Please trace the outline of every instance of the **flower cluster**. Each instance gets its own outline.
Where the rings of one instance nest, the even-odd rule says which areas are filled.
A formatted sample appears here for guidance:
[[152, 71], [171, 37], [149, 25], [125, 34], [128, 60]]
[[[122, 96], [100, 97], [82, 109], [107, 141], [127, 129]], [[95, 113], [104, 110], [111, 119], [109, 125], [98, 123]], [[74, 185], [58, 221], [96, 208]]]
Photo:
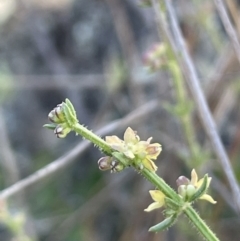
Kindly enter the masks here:
[[153, 160], [156, 160], [162, 149], [160, 144], [156, 143], [150, 144], [152, 137], [150, 139], [149, 137], [147, 141], [140, 141], [140, 139], [138, 135], [129, 127], [125, 131], [123, 140], [114, 135], [115, 136], [106, 136], [106, 141], [112, 149], [117, 151], [121, 153], [126, 157], [131, 160], [132, 160], [132, 164], [136, 164], [141, 169], [144, 167], [150, 170], [155, 172], [157, 170], [157, 166], [154, 164]]
[[78, 123], [78, 122], [74, 108], [71, 102], [67, 99], [66, 100], [66, 101], [59, 104], [48, 114], [48, 117], [52, 124], [48, 124], [44, 125], [44, 127], [55, 130], [54, 131], [54, 132], [58, 138], [65, 138], [70, 131], [71, 131], [74, 124]]
[[[216, 202], [210, 195], [206, 194], [207, 189], [208, 189], [212, 178], [206, 175], [206, 185], [204, 185], [204, 179], [205, 178], [200, 178], [202, 179], [198, 180], [198, 176], [194, 168], [191, 173], [191, 180], [190, 180], [184, 176], [180, 176], [177, 180], [178, 190], [179, 195], [186, 201], [191, 200], [195, 197], [195, 199], [202, 199], [207, 201], [213, 204], [217, 203]], [[199, 189], [203, 189], [202, 191]], [[199, 191], [199, 196], [198, 194]]]
[[[211, 181], [211, 177], [206, 176], [206, 186], [204, 183], [204, 178], [198, 180], [198, 176], [195, 170], [193, 169], [191, 173], [191, 180], [190, 180], [184, 176], [180, 176], [177, 180], [178, 190], [179, 195], [184, 201], [185, 202], [191, 202], [200, 199], [208, 201], [213, 204], [217, 203], [216, 202], [210, 195], [206, 194], [206, 192], [209, 187]], [[149, 192], [154, 202], [147, 207], [144, 211], [149, 212], [155, 209], [160, 208], [166, 204], [166, 197], [164, 193], [159, 190], [150, 190]], [[202, 189], [201, 193], [200, 191], [199, 193], [200, 189]], [[197, 196], [196, 194], [199, 192]]]

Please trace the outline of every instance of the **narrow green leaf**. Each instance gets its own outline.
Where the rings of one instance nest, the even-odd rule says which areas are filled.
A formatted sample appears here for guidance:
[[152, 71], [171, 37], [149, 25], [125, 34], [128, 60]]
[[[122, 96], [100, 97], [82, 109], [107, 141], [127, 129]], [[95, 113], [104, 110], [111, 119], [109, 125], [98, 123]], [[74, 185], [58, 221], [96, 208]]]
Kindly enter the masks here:
[[207, 186], [208, 180], [208, 176], [207, 173], [204, 177], [203, 183], [202, 184], [195, 194], [190, 197], [189, 200], [190, 202], [195, 200], [199, 198], [206, 192], [208, 187]]
[[74, 115], [73, 115], [71, 110], [66, 103], [63, 103], [63, 109], [66, 120], [69, 127], [71, 128], [73, 124], [74, 125], [77, 121], [77, 120]]
[[43, 127], [49, 129], [54, 130], [55, 129], [57, 125], [55, 124], [47, 124], [43, 125]]
[[70, 100], [66, 98], [65, 102], [66, 104], [69, 109], [69, 110], [74, 117], [74, 118], [78, 117], [76, 115], [76, 112], [73, 105]]
[[172, 226], [176, 220], [177, 219], [177, 215], [173, 215], [169, 217], [168, 217], [160, 223], [156, 225], [151, 227], [149, 230], [151, 232], [157, 232], [162, 231]]

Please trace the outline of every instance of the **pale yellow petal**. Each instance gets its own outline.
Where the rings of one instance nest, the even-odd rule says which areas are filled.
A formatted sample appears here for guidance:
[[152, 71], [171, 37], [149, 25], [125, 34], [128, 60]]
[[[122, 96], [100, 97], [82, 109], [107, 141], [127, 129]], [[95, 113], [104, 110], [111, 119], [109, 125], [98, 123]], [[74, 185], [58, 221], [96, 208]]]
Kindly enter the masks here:
[[[204, 179], [205, 178], [201, 178], [196, 184], [195, 186], [198, 188], [202, 186]], [[207, 189], [209, 186], [212, 178], [210, 177], [208, 177], [207, 180]]]
[[207, 184], [207, 189], [209, 187], [212, 179], [212, 177], [208, 177]]
[[206, 194], [203, 195], [199, 198], [207, 201], [213, 204], [216, 204], [218, 202], [214, 200], [210, 195]]
[[195, 187], [197, 185], [198, 181], [198, 176], [194, 168], [191, 173], [191, 185], [192, 183]]
[[162, 204], [163, 205], [165, 201], [164, 202], [165, 196], [160, 190], [150, 190], [149, 192], [151, 196], [154, 201]]
[[156, 160], [159, 154], [161, 153], [162, 149], [161, 145], [158, 143], [152, 143], [154, 144], [149, 144], [146, 149], [147, 154], [149, 159], [151, 159]]
[[144, 166], [145, 167], [149, 170], [155, 172], [158, 168], [155, 164], [154, 162], [149, 159], [145, 158], [142, 162]]
[[135, 157], [135, 156], [132, 151], [128, 150], [127, 150], [123, 152], [126, 157], [132, 159], [136, 158]]
[[144, 211], [149, 212], [156, 209], [160, 208], [164, 205], [157, 202], [155, 202], [151, 204], [145, 209], [144, 210]]
[[196, 184], [195, 182], [195, 186], [198, 188], [201, 187], [202, 183], [203, 185], [204, 178], [201, 178]]
[[152, 137], [149, 137], [147, 140], [147, 142], [149, 145], [152, 139]]
[[120, 144], [110, 144], [111, 148], [115, 150], [120, 152], [124, 152], [125, 150], [125, 149], [124, 145]]
[[137, 143], [139, 140], [139, 138], [135, 132], [129, 127], [128, 127], [125, 132], [124, 135], [124, 141], [127, 143]]
[[149, 144], [148, 145], [147, 141], [140, 141], [137, 143], [137, 147], [140, 148], [144, 148], [145, 149]]
[[123, 144], [123, 141], [115, 135], [111, 136], [106, 136], [105, 139], [108, 144]]
[[121, 139], [114, 135], [115, 136], [106, 136], [105, 139], [107, 143], [111, 146], [111, 148], [120, 152], [123, 152], [125, 148], [124, 147], [124, 143]]

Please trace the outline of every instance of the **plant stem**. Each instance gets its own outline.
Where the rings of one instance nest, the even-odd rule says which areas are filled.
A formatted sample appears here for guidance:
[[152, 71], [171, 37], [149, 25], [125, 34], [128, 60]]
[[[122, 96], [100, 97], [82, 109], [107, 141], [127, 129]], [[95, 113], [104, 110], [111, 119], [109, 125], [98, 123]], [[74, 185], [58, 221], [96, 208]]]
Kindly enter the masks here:
[[160, 190], [168, 197], [179, 202], [181, 202], [181, 199], [175, 191], [160, 177], [155, 173], [148, 170], [149, 169], [144, 168], [141, 172], [142, 175], [158, 189]]
[[[205, 239], [209, 241], [219, 241], [219, 240], [216, 236], [206, 224], [200, 217], [197, 213], [191, 206], [192, 205], [189, 205], [185, 207], [183, 211], [184, 213], [198, 230]], [[176, 201], [180, 202], [182, 201], [181, 199], [175, 191], [161, 178], [155, 173], [150, 171], [145, 168], [144, 168], [141, 173], [148, 180], [166, 195], [166, 196], [171, 198]]]
[[[219, 241], [219, 240], [209, 227], [206, 224], [197, 213], [191, 206], [192, 205], [187, 205], [183, 211], [184, 213], [198, 230], [205, 239], [209, 241]], [[155, 173], [152, 172], [144, 168], [141, 173], [148, 180], [166, 195], [166, 196], [171, 198], [176, 201], [180, 202], [182, 201], [181, 199], [175, 191], [161, 178]]]
[[82, 125], [78, 123], [74, 125], [73, 130], [78, 134], [87, 139], [96, 145], [101, 151], [110, 156], [111, 156], [113, 151], [109, 145], [100, 137], [95, 134]]
[[[74, 131], [75, 131], [79, 134], [93, 143], [98, 147], [105, 153], [106, 153], [111, 156], [113, 155], [118, 161], [124, 165], [126, 165], [127, 161], [123, 159], [127, 159], [122, 155], [116, 155], [116, 152], [112, 150], [106, 142], [101, 138], [83, 126], [77, 123], [74, 127]], [[148, 170], [148, 169], [144, 168], [140, 172], [144, 177], [156, 187], [160, 190], [168, 197], [182, 204], [182, 200], [176, 192], [161, 178], [154, 172]], [[190, 205], [189, 205], [185, 207], [183, 211], [185, 214], [206, 240], [211, 241], [219, 241], [218, 239], [196, 212]], [[136, 167], [137, 171], [140, 171], [137, 169]]]
[[[179, 118], [182, 124], [182, 125], [187, 143], [190, 150], [190, 156], [191, 162], [187, 163], [195, 166], [200, 164], [199, 161], [198, 154], [197, 150], [200, 149], [196, 141], [194, 128], [193, 125], [191, 114], [191, 110], [189, 108], [187, 112], [183, 115], [179, 115]], [[187, 95], [185, 89], [183, 77], [179, 66], [176, 61], [174, 56], [167, 54], [172, 58], [167, 65], [171, 72], [173, 76], [173, 82], [175, 86], [176, 94], [176, 100], [177, 104], [175, 105], [179, 105], [182, 109], [182, 106], [186, 106], [188, 105], [190, 100], [187, 97]]]
[[220, 241], [212, 231], [207, 225], [201, 218], [195, 210], [189, 204], [189, 206], [185, 208], [184, 213], [194, 225], [205, 239], [211, 241]]

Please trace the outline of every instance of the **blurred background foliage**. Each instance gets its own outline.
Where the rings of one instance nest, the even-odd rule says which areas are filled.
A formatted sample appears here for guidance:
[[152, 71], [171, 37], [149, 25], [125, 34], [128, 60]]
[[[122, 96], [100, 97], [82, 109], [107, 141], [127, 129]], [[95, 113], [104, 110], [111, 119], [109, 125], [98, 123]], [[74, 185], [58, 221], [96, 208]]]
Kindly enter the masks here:
[[[160, 42], [152, 8], [140, 8], [141, 1], [132, 0], [0, 0], [0, 175], [0, 188], [4, 189], [56, 160], [83, 141], [71, 133], [66, 139], [57, 139], [53, 134], [42, 127], [47, 121], [49, 111], [68, 97], [76, 108], [80, 122], [94, 130], [107, 126], [117, 119], [124, 120], [122, 126], [105, 134], [117, 134], [120, 138], [128, 125], [137, 130], [142, 140], [152, 136], [154, 141], [163, 144], [163, 151], [156, 163], [159, 167], [158, 172], [172, 187], [176, 188], [175, 180], [181, 175], [190, 176], [190, 171], [195, 165], [191, 160], [191, 144], [186, 137], [180, 116], [172, 113], [168, 107], [178, 105], [177, 91], [171, 72], [167, 68], [151, 72], [144, 64], [143, 58], [155, 43]], [[153, 188], [148, 182], [131, 170], [115, 174], [103, 173], [98, 170], [97, 161], [101, 156], [100, 152], [92, 146], [82, 152], [68, 165], [30, 187], [0, 203], [0, 241], [11, 241], [134, 241], [172, 241], [201, 240], [184, 217], [166, 232], [156, 234], [148, 233], [148, 228], [162, 219], [161, 210], [148, 214], [142, 211], [152, 201], [147, 191]], [[240, 180], [240, 67], [212, 1], [202, 0], [175, 0], [174, 5], [183, 34], [201, 80], [201, 84], [214, 117], [222, 140], [230, 158], [236, 177]], [[213, 198], [219, 202], [215, 206], [203, 202], [195, 204], [201, 215], [222, 240], [239, 241], [240, 233], [240, 220], [233, 206], [233, 201], [224, 174], [212, 151], [194, 107], [187, 111], [193, 130], [194, 147], [198, 150], [198, 156], [202, 161], [196, 169], [202, 174], [207, 172], [214, 177], [211, 190]], [[236, 30], [239, 30], [239, 4], [234, 0], [227, 0], [228, 11]], [[182, 86], [185, 92], [185, 101], [192, 102], [187, 87], [182, 80]]]

